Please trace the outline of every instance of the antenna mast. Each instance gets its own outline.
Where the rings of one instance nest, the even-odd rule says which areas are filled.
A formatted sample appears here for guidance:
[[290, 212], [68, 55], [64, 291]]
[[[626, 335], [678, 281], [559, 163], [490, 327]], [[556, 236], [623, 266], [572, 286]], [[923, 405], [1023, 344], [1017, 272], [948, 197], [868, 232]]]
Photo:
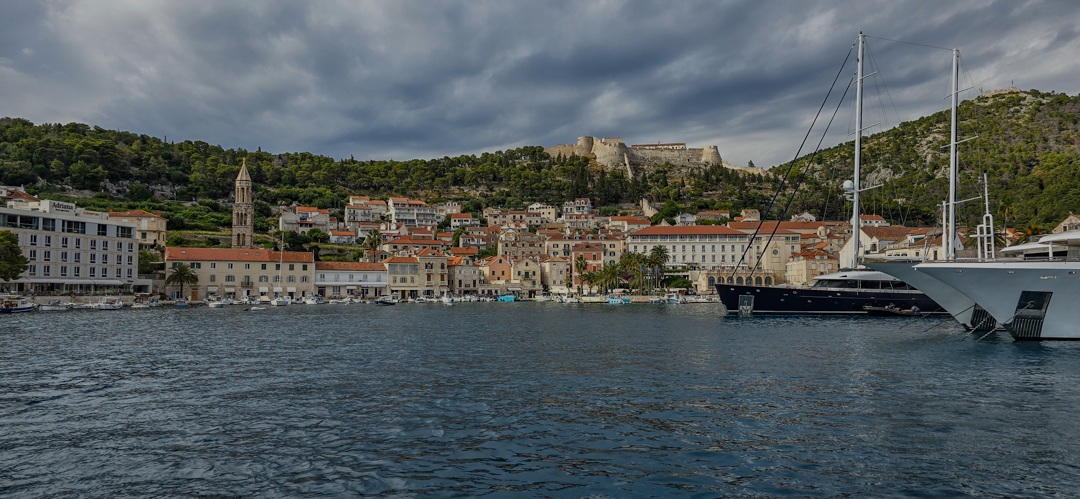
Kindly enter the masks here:
[[864, 45], [865, 35], [860, 31], [858, 38], [856, 88], [855, 135], [853, 206], [852, 237], [853, 256], [852, 263], [852, 269], [859, 267], [861, 222], [860, 215], [860, 193], [861, 139], [862, 131], [863, 79]]

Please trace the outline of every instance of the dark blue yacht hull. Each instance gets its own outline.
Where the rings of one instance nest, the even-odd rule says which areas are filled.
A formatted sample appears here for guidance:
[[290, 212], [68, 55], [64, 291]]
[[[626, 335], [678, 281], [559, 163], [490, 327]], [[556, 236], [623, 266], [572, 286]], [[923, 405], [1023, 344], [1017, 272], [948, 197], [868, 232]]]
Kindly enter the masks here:
[[947, 312], [921, 292], [912, 290], [853, 289], [820, 287], [806, 288], [797, 288], [777, 286], [762, 286], [727, 284], [717, 284], [716, 289], [719, 297], [729, 312], [735, 314], [739, 313], [740, 296], [753, 296], [753, 314], [867, 314], [866, 307], [894, 307], [901, 310], [915, 309], [922, 314], [943, 314]]

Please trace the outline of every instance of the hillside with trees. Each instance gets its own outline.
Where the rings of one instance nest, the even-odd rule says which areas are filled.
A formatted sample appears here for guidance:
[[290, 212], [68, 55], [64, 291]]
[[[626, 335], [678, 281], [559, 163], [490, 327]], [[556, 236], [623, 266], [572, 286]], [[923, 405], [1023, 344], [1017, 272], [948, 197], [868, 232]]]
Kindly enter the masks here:
[[[787, 164], [759, 176], [715, 166], [689, 167], [668, 164], [652, 165], [630, 181], [621, 170], [607, 170], [588, 157], [550, 157], [539, 145], [473, 155], [410, 161], [338, 159], [306, 152], [274, 154], [259, 150], [227, 149], [201, 141], [167, 142], [156, 137], [81, 124], [36, 124], [21, 118], [0, 119], [0, 183], [24, 186], [37, 196], [71, 200], [87, 208], [162, 210], [172, 230], [218, 230], [229, 225], [233, 182], [245, 157], [255, 186], [256, 232], [268, 233], [273, 206], [299, 203], [340, 212], [347, 194], [385, 198], [391, 195], [415, 197], [431, 202], [452, 199], [465, 202], [465, 211], [478, 212], [485, 206], [520, 208], [534, 201], [557, 204], [578, 197], [590, 197], [610, 215], [618, 203], [636, 203], [644, 196], [660, 206], [660, 218], [707, 209], [763, 208], [780, 183]], [[981, 193], [981, 173], [989, 173], [991, 201], [1000, 222], [1050, 225], [1080, 208], [1080, 175], [1078, 145], [1080, 98], [1062, 94], [1012, 90], [993, 92], [960, 105], [960, 138], [979, 136], [961, 145], [961, 200]], [[864, 185], [883, 185], [864, 194], [864, 212], [882, 215], [895, 224], [935, 224], [937, 207], [947, 193], [949, 112], [939, 112], [871, 136], [864, 140]], [[821, 218], [847, 219], [850, 211], [839, 187], [852, 173], [853, 142], [819, 151], [788, 215], [806, 210]], [[960, 213], [963, 223], [974, 224], [982, 209], [971, 202]], [[790, 192], [810, 157], [799, 158], [784, 190]]]

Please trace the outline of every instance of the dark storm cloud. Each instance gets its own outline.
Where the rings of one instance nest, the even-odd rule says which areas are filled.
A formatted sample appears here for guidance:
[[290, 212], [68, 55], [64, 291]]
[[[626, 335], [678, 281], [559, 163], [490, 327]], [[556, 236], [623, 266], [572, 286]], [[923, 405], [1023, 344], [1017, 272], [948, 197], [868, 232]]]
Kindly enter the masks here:
[[[340, 157], [408, 159], [442, 156], [520, 146], [573, 142], [579, 134], [623, 137], [629, 142], [684, 141], [693, 146], [716, 144], [729, 162], [773, 165], [790, 159], [857, 33], [961, 49], [972, 83], [987, 90], [1010, 86], [1076, 93], [1079, 76], [1078, 8], [1066, 2], [820, 2], [488, 2], [249, 2], [123, 2], [5, 3], [0, 6], [0, 115], [23, 116], [36, 122], [81, 121], [118, 129], [274, 151], [308, 151]], [[894, 103], [887, 125], [942, 109], [950, 53], [870, 38], [873, 59], [890, 91], [881, 100]], [[841, 115], [831, 144], [845, 139], [845, 115]], [[854, 67], [849, 67], [840, 79], [846, 83]]]

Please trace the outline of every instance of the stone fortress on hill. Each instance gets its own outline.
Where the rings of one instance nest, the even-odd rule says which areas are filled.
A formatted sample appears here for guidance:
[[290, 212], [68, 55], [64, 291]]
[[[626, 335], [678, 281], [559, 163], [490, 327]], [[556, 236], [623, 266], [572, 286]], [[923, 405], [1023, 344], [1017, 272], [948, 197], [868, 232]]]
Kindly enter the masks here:
[[685, 143], [666, 143], [626, 145], [621, 138], [599, 138], [588, 136], [578, 137], [577, 144], [561, 144], [546, 148], [545, 151], [552, 156], [560, 155], [565, 156], [575, 155], [579, 156], [594, 155], [598, 164], [611, 168], [618, 168], [632, 164], [657, 164], [667, 162], [677, 166], [721, 165], [727, 168], [758, 174], [764, 173], [763, 168], [732, 165], [723, 160], [716, 145], [702, 148], [687, 148]]

